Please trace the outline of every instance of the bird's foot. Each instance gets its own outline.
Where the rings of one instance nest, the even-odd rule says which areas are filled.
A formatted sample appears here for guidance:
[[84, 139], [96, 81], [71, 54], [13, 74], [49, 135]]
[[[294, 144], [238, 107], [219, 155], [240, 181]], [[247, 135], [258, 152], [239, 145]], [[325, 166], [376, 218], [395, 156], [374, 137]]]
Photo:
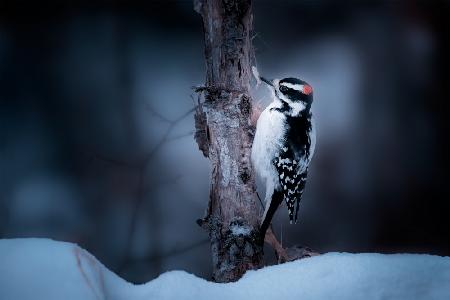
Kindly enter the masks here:
[[285, 249], [288, 259], [287, 261], [292, 261], [296, 260], [310, 257], [319, 255], [321, 254], [317, 252], [308, 247], [297, 245]]
[[283, 248], [279, 241], [277, 239], [270, 226], [265, 235], [265, 242], [271, 246], [275, 251], [279, 264], [286, 262], [292, 261], [296, 260], [310, 257], [319, 255], [321, 254], [317, 252], [308, 247], [296, 245], [292, 247], [287, 248]]
[[279, 242], [273, 232], [271, 227], [269, 227], [266, 232], [264, 241], [272, 247], [275, 251], [278, 261], [278, 263], [283, 263], [287, 261], [288, 261], [288, 256], [285, 250]]

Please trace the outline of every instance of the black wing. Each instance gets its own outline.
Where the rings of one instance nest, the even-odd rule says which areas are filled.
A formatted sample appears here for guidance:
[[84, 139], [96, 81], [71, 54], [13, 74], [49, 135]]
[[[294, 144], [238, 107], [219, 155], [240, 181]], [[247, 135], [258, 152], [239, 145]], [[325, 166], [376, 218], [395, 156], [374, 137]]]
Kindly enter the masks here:
[[295, 154], [292, 146], [286, 144], [280, 151], [278, 155], [273, 162], [278, 172], [279, 177], [280, 189], [283, 195], [283, 199], [287, 204], [290, 222], [297, 222], [297, 218], [299, 206], [306, 183], [307, 173], [307, 166], [301, 165], [303, 160], [298, 158], [299, 157], [298, 152]]

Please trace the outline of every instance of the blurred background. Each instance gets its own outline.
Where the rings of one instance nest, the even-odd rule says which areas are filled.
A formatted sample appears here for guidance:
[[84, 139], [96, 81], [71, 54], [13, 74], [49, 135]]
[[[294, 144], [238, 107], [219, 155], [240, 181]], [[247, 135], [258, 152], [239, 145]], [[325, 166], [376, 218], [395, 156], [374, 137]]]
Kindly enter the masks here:
[[[207, 236], [194, 222], [203, 215], [208, 198], [210, 163], [202, 156], [193, 138], [194, 123], [192, 112], [191, 86], [204, 83], [203, 38], [201, 17], [192, 10], [192, 1], [43, 1], [29, 3], [25, 1], [0, 1], [0, 238], [44, 237], [77, 243], [92, 253], [108, 267], [128, 280], [139, 283], [152, 279], [167, 270], [182, 269], [205, 278], [211, 277], [211, 261]], [[408, 252], [450, 255], [449, 152], [449, 77], [448, 73], [449, 1], [427, 1], [295, 1], [255, 0], [253, 4], [254, 20], [253, 39], [260, 73], [269, 78], [300, 77], [312, 84], [315, 91], [314, 109], [318, 132], [316, 152], [300, 212], [299, 225], [289, 225], [286, 209], [279, 210], [274, 223], [275, 232], [283, 237], [283, 245], [304, 244], [318, 251], [379, 252]], [[268, 105], [269, 91], [262, 87], [255, 91], [255, 103]], [[267, 263], [273, 263], [272, 251], [267, 249]]]

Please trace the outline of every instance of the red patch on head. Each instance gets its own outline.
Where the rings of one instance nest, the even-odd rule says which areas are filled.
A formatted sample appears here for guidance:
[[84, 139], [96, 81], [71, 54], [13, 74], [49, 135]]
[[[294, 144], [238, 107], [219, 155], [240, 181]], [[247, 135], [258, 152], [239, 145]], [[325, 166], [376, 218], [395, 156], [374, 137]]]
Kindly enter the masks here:
[[309, 85], [304, 85], [303, 89], [303, 93], [307, 95], [311, 94], [313, 91], [311, 86]]

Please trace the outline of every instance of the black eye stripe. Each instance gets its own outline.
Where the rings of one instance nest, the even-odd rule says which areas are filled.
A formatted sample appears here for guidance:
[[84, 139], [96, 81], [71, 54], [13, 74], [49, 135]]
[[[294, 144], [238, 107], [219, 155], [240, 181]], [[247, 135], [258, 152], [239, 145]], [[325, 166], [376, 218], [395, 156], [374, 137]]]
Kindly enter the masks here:
[[280, 91], [284, 94], [290, 95], [294, 95], [302, 92], [299, 92], [301, 91], [288, 87], [284, 86], [280, 86]]
[[284, 86], [283, 90], [281, 87], [282, 87], [281, 84], [279, 88], [281, 93], [290, 100], [295, 102], [303, 100], [307, 96], [302, 93], [301, 91]]
[[283, 91], [283, 93], [288, 91], [289, 89], [289, 88], [283, 85], [280, 85], [280, 88], [279, 88], [282, 93]]
[[[278, 84], [278, 88], [277, 92], [281, 101], [286, 102], [287, 100], [283, 101], [282, 97], [286, 99], [293, 102], [304, 102], [308, 104], [312, 103], [312, 90], [309, 92], [304, 92], [305, 87], [311, 89], [308, 83], [304, 81], [294, 78], [286, 78], [281, 80], [280, 80]], [[300, 91], [299, 88], [303, 88]]]

